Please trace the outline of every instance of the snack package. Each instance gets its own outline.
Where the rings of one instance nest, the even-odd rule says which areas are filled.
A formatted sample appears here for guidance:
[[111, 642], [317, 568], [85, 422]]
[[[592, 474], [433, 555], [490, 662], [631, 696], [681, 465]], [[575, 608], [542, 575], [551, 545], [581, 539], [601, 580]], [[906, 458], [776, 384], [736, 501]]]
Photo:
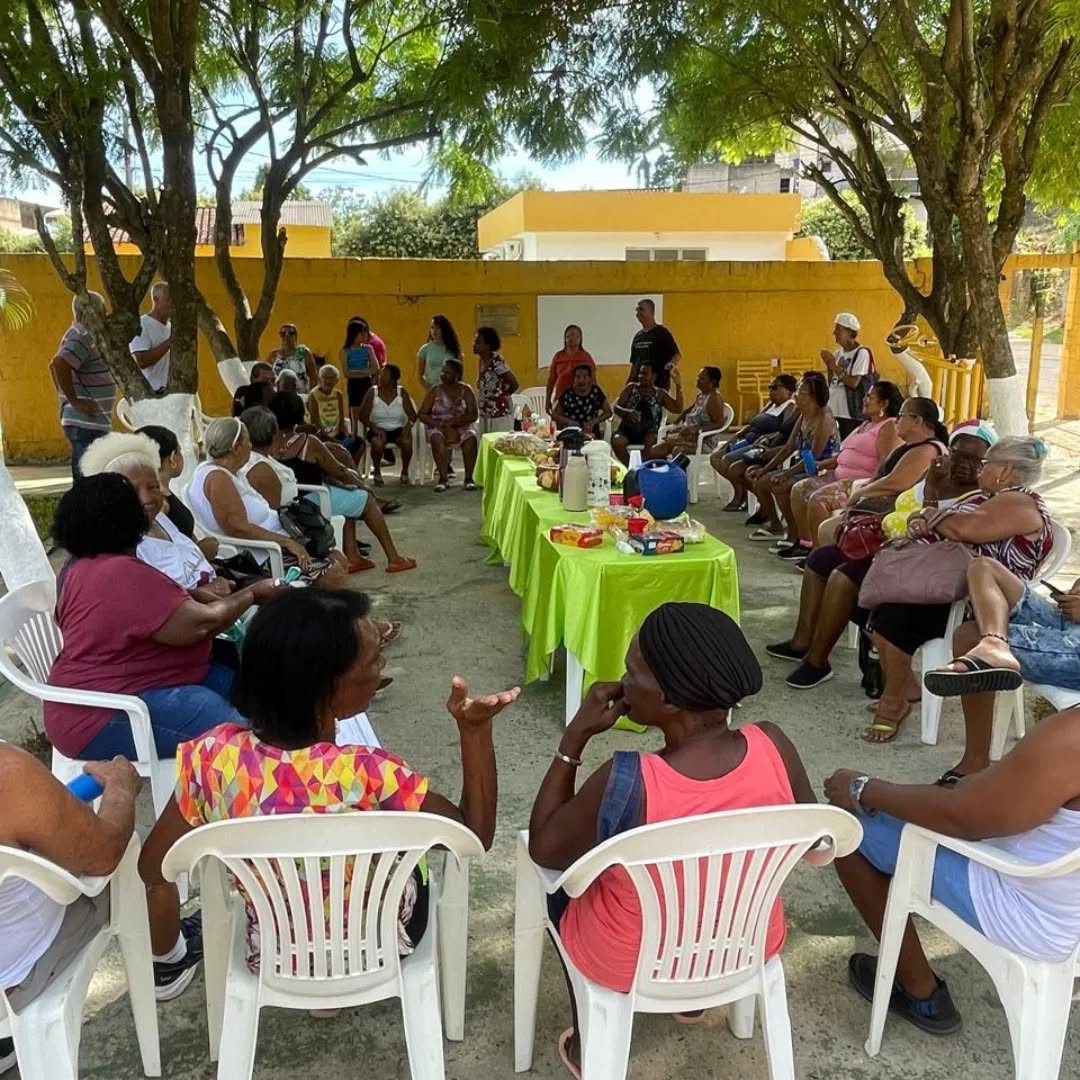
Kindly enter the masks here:
[[691, 518], [685, 512], [677, 518], [656, 522], [656, 529], [667, 532], [677, 533], [683, 537], [687, 544], [702, 543], [708, 531], [703, 524]]
[[590, 514], [592, 524], [599, 528], [606, 529], [616, 527], [625, 527], [626, 522], [633, 512], [630, 507], [609, 505], [605, 507], [591, 507]]
[[677, 533], [669, 532], [650, 532], [639, 536], [632, 535], [628, 536], [628, 543], [637, 554], [646, 555], [662, 555], [682, 552], [685, 547], [685, 542], [683, 537]]
[[576, 524], [566, 524], [551, 527], [549, 531], [549, 539], [554, 543], [583, 548], [590, 548], [602, 546], [603, 541], [603, 533], [601, 529], [594, 527]]
[[536, 469], [535, 478], [538, 486], [544, 490], [552, 492], [557, 492], [559, 488], [559, 474], [560, 470], [558, 464], [539, 464]]
[[496, 441], [495, 447], [498, 452], [513, 456], [531, 457], [531, 455], [547, 448], [548, 444], [546, 440], [527, 433], [518, 432], [504, 435]]

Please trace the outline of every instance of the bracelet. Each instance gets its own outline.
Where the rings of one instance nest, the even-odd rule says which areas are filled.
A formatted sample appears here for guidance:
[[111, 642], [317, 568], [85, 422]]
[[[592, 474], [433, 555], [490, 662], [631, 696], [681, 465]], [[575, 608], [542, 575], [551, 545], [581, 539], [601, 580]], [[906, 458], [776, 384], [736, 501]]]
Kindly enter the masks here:
[[554, 753], [555, 758], [573, 767], [579, 767], [582, 765], [582, 761], [571, 757], [563, 753], [557, 749]]

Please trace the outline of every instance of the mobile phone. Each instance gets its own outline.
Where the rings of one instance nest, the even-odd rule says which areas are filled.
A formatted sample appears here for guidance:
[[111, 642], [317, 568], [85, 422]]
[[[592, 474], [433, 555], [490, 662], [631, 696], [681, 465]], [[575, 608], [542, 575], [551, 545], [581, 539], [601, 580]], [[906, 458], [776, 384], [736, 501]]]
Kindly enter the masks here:
[[1055, 586], [1045, 579], [1040, 579], [1040, 583], [1047, 588], [1053, 598], [1057, 599], [1062, 596], [1066, 595], [1065, 591]]

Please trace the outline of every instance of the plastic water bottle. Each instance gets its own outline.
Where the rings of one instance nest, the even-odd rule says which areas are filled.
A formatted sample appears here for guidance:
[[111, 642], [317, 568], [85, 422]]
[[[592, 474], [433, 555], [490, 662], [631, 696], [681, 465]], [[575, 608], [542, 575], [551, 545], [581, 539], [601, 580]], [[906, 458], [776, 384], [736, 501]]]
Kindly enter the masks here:
[[82, 773], [66, 785], [69, 791], [78, 799], [85, 802], [92, 802], [103, 794], [104, 788], [94, 777], [87, 773]]
[[642, 457], [640, 449], [635, 448], [630, 450], [629, 470], [639, 469], [642, 465]]
[[818, 464], [812, 452], [809, 448], [803, 448], [800, 452], [801, 458], [808, 476], [815, 476], [818, 472]]

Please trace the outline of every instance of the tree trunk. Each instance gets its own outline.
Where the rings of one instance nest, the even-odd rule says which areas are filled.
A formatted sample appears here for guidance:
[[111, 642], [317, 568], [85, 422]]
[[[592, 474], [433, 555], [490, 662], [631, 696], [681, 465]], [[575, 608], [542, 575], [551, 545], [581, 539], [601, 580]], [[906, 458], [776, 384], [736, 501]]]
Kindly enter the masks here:
[[162, 397], [148, 397], [131, 403], [131, 417], [133, 425], [137, 428], [149, 425], [163, 426], [177, 435], [184, 462], [184, 470], [177, 482], [177, 489], [182, 490], [189, 484], [195, 468], [198, 463], [193, 432], [194, 395], [189, 393], [169, 393]]
[[27, 506], [18, 492], [7, 466], [0, 457], [0, 519], [3, 523], [0, 533], [0, 576], [9, 592], [35, 581], [51, 581], [54, 575], [43, 544], [39, 538]]

